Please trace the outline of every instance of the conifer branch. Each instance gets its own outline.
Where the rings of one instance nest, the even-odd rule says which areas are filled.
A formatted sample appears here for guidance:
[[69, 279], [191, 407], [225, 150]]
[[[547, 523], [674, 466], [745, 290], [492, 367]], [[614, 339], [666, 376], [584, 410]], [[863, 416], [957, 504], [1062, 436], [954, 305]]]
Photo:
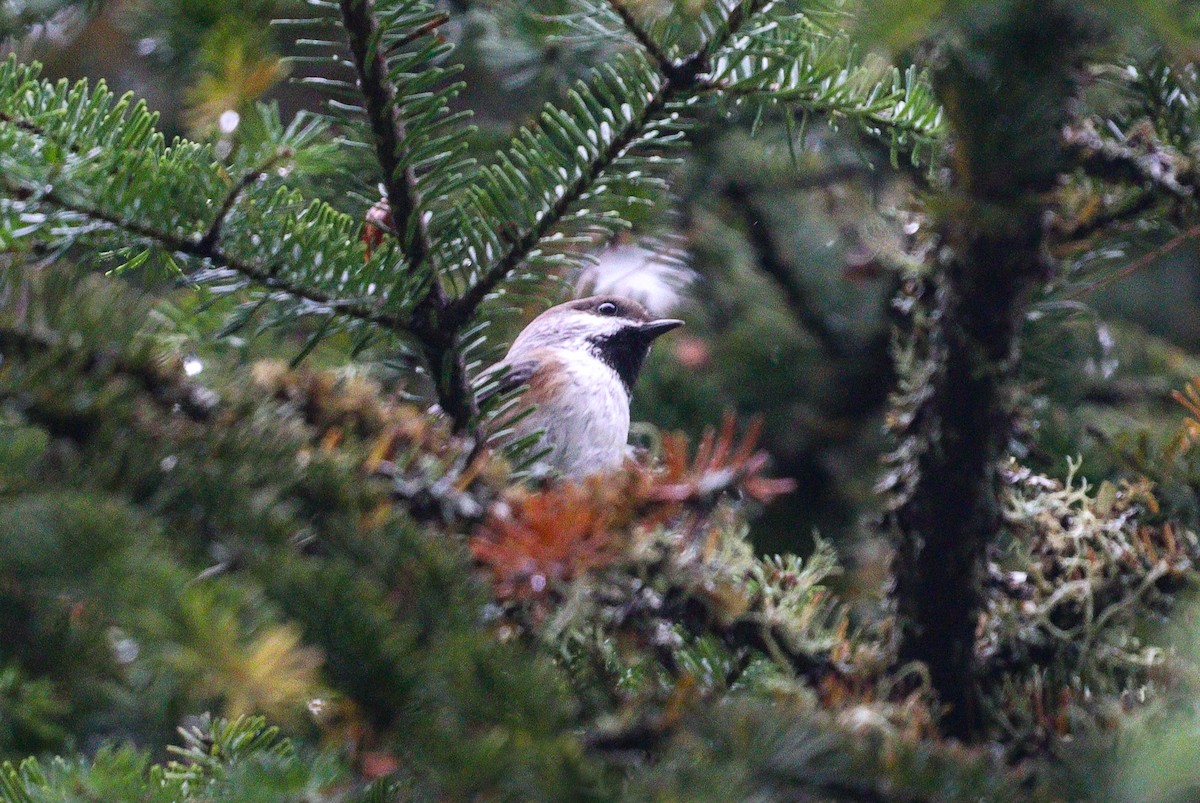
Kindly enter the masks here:
[[1133, 200], [1077, 221], [1056, 221], [1054, 232], [1056, 236], [1054, 251], [1056, 255], [1085, 247], [1090, 240], [1098, 235], [1112, 233], [1115, 227], [1121, 227], [1128, 224], [1155, 207], [1163, 199], [1154, 191], [1145, 191], [1137, 195]]
[[723, 29], [715, 35], [708, 45], [704, 48], [704, 52], [710, 53], [718, 47], [722, 46], [741, 29], [742, 25], [751, 17], [767, 8], [774, 0], [737, 0], [733, 8], [725, 19]]
[[679, 64], [669, 57], [659, 44], [639, 22], [625, 3], [621, 0], [608, 0], [609, 5], [622, 22], [625, 27], [652, 58], [661, 72], [668, 76], [680, 68]]
[[218, 212], [209, 228], [197, 243], [197, 247], [203, 250], [211, 250], [218, 244], [222, 228], [237, 201], [249, 187], [281, 161], [288, 158], [292, 155], [290, 149], [281, 149], [267, 159], [260, 165], [247, 172], [231, 189], [219, 207]]
[[844, 335], [838, 332], [816, 307], [809, 291], [794, 275], [791, 267], [784, 259], [769, 226], [764, 223], [762, 210], [758, 208], [743, 185], [731, 181], [727, 186], [724, 194], [743, 219], [746, 238], [755, 255], [757, 265], [775, 284], [782, 294], [795, 319], [804, 327], [830, 356], [839, 359], [848, 356]]
[[467, 291], [450, 303], [448, 310], [450, 319], [457, 322], [467, 321], [486, 297], [520, 264], [546, 235], [550, 233], [570, 208], [625, 151], [636, 139], [656, 114], [662, 111], [677, 90], [669, 80], [663, 80], [652, 94], [643, 110], [629, 121], [607, 147], [601, 150], [590, 160], [577, 178], [571, 182], [537, 223], [511, 240], [508, 248], [494, 264]]
[[15, 117], [5, 112], [0, 112], [0, 122], [8, 124], [26, 132], [39, 136], [46, 137], [45, 133], [40, 127], [28, 120]]
[[[392, 228], [400, 238], [401, 245], [412, 270], [429, 269], [429, 284], [424, 298], [418, 303], [406, 325], [407, 330], [419, 341], [439, 403], [458, 431], [465, 431], [477, 416], [478, 410], [467, 372], [460, 342], [460, 328], [465, 319], [445, 314], [448, 302], [441, 276], [427, 266], [433, 246], [422, 206], [417, 177], [413, 165], [407, 162], [407, 132], [394, 85], [389, 78], [386, 55], [382, 50], [382, 37], [372, 0], [340, 0], [340, 7], [370, 127], [373, 133], [377, 158], [383, 173], [385, 197], [392, 215]], [[441, 15], [414, 29], [397, 46], [416, 40], [445, 22]]]
[[53, 190], [37, 194], [26, 188], [16, 187], [5, 181], [0, 181], [0, 185], [6, 193], [18, 198], [36, 198], [36, 200], [155, 243], [175, 253], [211, 262], [214, 266], [227, 269], [268, 289], [282, 292], [299, 299], [328, 307], [338, 314], [396, 332], [407, 332], [408, 322], [395, 315], [373, 309], [351, 300], [341, 299], [317, 289], [289, 282], [278, 277], [278, 270], [269, 266], [253, 265], [225, 252], [217, 243], [204, 243], [204, 238], [192, 239], [152, 228], [67, 199]]
[[1191, 198], [1195, 191], [1181, 167], [1177, 156], [1150, 143], [1146, 149], [1140, 150], [1123, 143], [1105, 139], [1089, 126], [1068, 126], [1063, 129], [1063, 141], [1067, 156], [1077, 163], [1087, 174], [1105, 181], [1130, 182], [1147, 185], [1174, 198]]
[[734, 652], [744, 649], [772, 658], [816, 687], [826, 678], [842, 676], [843, 671], [830, 656], [792, 647], [788, 626], [767, 621], [751, 612], [730, 621], [704, 596], [685, 589], [670, 589], [665, 606], [687, 630], [697, 636], [713, 635]]
[[[432, 249], [430, 238], [421, 210], [421, 201], [414, 167], [404, 164], [406, 130], [397, 100], [395, 88], [389, 80], [385, 55], [381, 50], [380, 31], [372, 0], [340, 0], [340, 7], [370, 127], [374, 137], [376, 154], [383, 176], [385, 194], [393, 219], [393, 228], [401, 238], [402, 249], [414, 269], [426, 261]], [[444, 292], [439, 278], [435, 276], [430, 286], [431, 297], [440, 299]]]
[[1136, 259], [1116, 272], [1078, 290], [1070, 295], [1070, 299], [1080, 299], [1115, 282], [1122, 280], [1143, 270], [1187, 244], [1200, 238], [1200, 223], [1181, 231], [1165, 242]]
[[450, 21], [450, 14], [443, 13], [415, 28], [395, 42], [388, 46], [387, 55], [394, 53], [417, 41], [422, 37], [432, 33]]
[[[215, 217], [203, 234], [192, 236], [182, 235], [71, 199], [54, 188], [36, 189], [14, 183], [0, 176], [0, 190], [14, 198], [43, 203], [113, 229], [123, 231], [183, 256], [206, 261], [214, 267], [230, 271], [269, 290], [280, 292], [296, 299], [322, 306], [343, 317], [377, 326], [396, 333], [407, 333], [409, 321], [400, 314], [388, 312], [353, 299], [343, 298], [310, 285], [285, 279], [286, 266], [257, 264], [224, 250], [219, 243], [225, 224], [238, 200], [254, 182], [282, 160], [295, 156], [293, 148], [283, 147], [241, 178], [224, 198]], [[77, 144], [66, 141], [32, 120], [5, 112], [0, 112], [0, 121], [41, 139], [54, 142], [73, 153], [80, 153]]]
[[[411, 313], [388, 312], [354, 300], [338, 297], [313, 286], [280, 278], [285, 266], [255, 265], [223, 250], [219, 242], [225, 223], [241, 195], [280, 158], [287, 156], [286, 149], [245, 175], [225, 197], [204, 234], [192, 239], [70, 200], [54, 190], [38, 192], [0, 180], [0, 188], [18, 198], [31, 198], [159, 244], [175, 253], [207, 261], [265, 287], [328, 308], [340, 315], [410, 336], [417, 340], [430, 371], [438, 401], [459, 431], [465, 430], [478, 413], [459, 343], [459, 328], [444, 317], [445, 296], [438, 277], [430, 271], [430, 285]], [[373, 82], [363, 81], [373, 128], [377, 131], [378, 156], [383, 169], [394, 175], [400, 154], [384, 141], [400, 148], [404, 131], [395, 102], [395, 94], [386, 79], [384, 60], [377, 56], [378, 30], [368, 7], [349, 0], [344, 5], [363, 12], [351, 19], [371, 33], [352, 38], [356, 58], [363, 56]], [[405, 224], [418, 219], [416, 184], [394, 180], [387, 183], [389, 203], [395, 211], [396, 198], [410, 199], [409, 219], [392, 214], [394, 229], [404, 243]], [[429, 256], [428, 236], [421, 221], [412, 224], [418, 236], [406, 238], [419, 244], [406, 261], [415, 270], [414, 255]], [[52, 139], [50, 134], [35, 123], [5, 114], [0, 120], [41, 138]], [[416, 182], [410, 170], [403, 175]]]
[[576, 201], [616, 162], [666, 107], [696, 86], [701, 76], [708, 68], [708, 56], [729, 41], [749, 18], [769, 5], [769, 0], [752, 0], [748, 2], [738, 2], [726, 17], [724, 23], [710, 41], [692, 56], [671, 68], [669, 73], [662, 71], [662, 61], [656, 61], [661, 75], [658, 85], [650, 94], [644, 107], [626, 121], [609, 143], [590, 159], [577, 177], [567, 185], [547, 211], [532, 226], [510, 238], [506, 249], [468, 290], [448, 304], [448, 320], [460, 323], [469, 320], [484, 299], [514, 270], [525, 260], [543, 238], [551, 232]]

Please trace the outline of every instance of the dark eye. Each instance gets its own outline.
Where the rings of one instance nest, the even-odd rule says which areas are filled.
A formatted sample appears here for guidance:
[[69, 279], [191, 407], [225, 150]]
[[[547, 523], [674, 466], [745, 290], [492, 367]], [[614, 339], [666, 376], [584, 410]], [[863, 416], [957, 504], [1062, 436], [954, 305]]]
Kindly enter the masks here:
[[616, 314], [618, 310], [617, 305], [611, 302], [603, 302], [597, 306], [596, 311], [598, 314], [606, 316], [612, 316]]

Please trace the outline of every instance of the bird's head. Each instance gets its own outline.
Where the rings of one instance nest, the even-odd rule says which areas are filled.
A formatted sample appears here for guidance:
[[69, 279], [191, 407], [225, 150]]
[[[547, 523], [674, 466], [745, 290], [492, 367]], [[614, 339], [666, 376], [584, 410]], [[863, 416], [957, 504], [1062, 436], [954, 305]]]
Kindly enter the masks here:
[[585, 298], [558, 305], [545, 311], [526, 326], [514, 343], [509, 353], [510, 357], [546, 347], [596, 358], [610, 366], [628, 388], [634, 384], [652, 342], [658, 337], [682, 325], [682, 320], [654, 318], [639, 302], [619, 296], [605, 295]]

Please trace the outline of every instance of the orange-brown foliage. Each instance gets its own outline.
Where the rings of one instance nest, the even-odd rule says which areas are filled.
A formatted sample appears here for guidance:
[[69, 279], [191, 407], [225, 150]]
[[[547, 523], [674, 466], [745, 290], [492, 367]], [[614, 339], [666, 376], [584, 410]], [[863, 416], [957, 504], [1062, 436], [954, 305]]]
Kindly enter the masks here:
[[755, 420], [740, 443], [736, 443], [734, 418], [729, 414], [718, 432], [706, 431], [691, 460], [686, 438], [678, 433], [664, 436], [661, 466], [631, 462], [618, 472], [590, 477], [581, 482], [563, 482], [535, 491], [519, 489], [510, 492], [492, 510], [470, 545], [474, 556], [490, 573], [497, 599], [540, 597], [563, 581], [570, 581], [590, 570], [617, 562], [625, 548], [645, 533], [689, 514], [695, 524], [706, 515], [726, 492], [737, 489], [756, 501], [765, 502], [794, 488], [791, 480], [767, 479], [759, 475], [767, 464], [767, 453], [755, 450], [762, 424]]

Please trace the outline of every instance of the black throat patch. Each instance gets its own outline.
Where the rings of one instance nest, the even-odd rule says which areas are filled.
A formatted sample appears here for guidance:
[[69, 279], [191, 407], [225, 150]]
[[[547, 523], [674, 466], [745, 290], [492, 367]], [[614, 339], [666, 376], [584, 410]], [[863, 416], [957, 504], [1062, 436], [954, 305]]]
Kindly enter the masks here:
[[630, 394], [649, 351], [650, 343], [643, 333], [632, 327], [620, 329], [613, 334], [592, 338], [592, 350], [595, 356], [614, 370]]

